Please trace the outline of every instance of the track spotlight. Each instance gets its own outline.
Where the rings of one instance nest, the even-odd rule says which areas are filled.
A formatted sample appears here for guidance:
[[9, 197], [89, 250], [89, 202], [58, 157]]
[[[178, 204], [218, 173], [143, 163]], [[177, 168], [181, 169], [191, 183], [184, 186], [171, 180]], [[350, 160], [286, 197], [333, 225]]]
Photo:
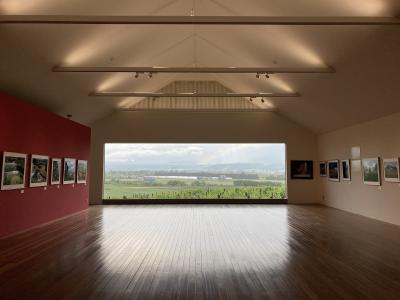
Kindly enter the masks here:
[[269, 74], [265, 74], [265, 76], [268, 80], [270, 78]]
[[254, 101], [253, 100], [252, 96], [251, 98], [250, 96], [250, 102]]
[[153, 76], [153, 75], [150, 71], [148, 74], [148, 78], [152, 78]]
[[256, 76], [257, 79], [261, 78], [260, 77], [260, 73], [257, 73]]
[[137, 71], [134, 76], [136, 78], [140, 77], [139, 76], [139, 73]]
[[264, 103], [266, 101], [262, 98], [261, 97], [261, 102]]

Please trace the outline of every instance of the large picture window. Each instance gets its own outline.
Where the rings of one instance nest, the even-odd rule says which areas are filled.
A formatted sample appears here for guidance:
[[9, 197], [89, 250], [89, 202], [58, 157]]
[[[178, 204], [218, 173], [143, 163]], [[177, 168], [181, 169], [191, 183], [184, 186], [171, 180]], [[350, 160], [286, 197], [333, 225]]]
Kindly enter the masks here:
[[125, 199], [129, 200], [140, 199], [270, 199], [286, 199], [286, 149], [285, 144], [226, 144], [177, 144], [105, 144], [103, 199]]

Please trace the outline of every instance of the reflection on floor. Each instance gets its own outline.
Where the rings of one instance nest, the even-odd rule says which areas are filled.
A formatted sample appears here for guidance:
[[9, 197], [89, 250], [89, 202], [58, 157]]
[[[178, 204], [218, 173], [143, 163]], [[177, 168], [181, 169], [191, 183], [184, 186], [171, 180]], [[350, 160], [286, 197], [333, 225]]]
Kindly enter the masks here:
[[97, 206], [68, 218], [7, 239], [0, 240], [0, 290], [1, 298], [29, 299], [36, 298], [57, 299], [61, 298], [98, 299], [114, 297], [136, 299], [348, 299], [400, 299], [400, 228], [395, 226], [320, 206], [250, 205], [191, 205]]

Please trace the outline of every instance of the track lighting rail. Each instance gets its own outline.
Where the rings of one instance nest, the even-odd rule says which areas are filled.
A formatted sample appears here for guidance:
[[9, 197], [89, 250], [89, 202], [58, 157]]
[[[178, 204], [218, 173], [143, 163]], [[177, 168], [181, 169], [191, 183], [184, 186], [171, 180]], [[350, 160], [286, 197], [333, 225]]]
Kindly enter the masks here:
[[85, 15], [2, 15], [0, 18], [0, 23], [29, 24], [120, 24], [143, 25], [299, 25], [303, 26], [314, 25], [386, 25], [400, 25], [400, 19], [393, 17], [290, 17], [262, 16], [129, 16], [119, 15], [121, 16], [111, 15], [93, 16]]
[[97, 66], [88, 67], [82, 66], [57, 66], [53, 68], [53, 72], [66, 72], [89, 73], [103, 73], [101, 72], [120, 73], [154, 74], [161, 73], [192, 73], [215, 74], [276, 74], [283, 73], [290, 74], [335, 73], [334, 69], [330, 67], [304, 68], [271, 67], [119, 67]]
[[199, 98], [203, 97], [210, 98], [224, 98], [228, 97], [245, 98], [268, 98], [272, 97], [277, 98], [296, 97], [300, 97], [300, 93], [236, 93], [199, 93], [195, 92], [181, 93], [166, 93], [138, 92], [93, 92], [89, 94], [89, 96], [98, 97], [124, 97], [157, 98], [168, 98], [166, 97], [179, 98], [185, 97], [190, 98]]

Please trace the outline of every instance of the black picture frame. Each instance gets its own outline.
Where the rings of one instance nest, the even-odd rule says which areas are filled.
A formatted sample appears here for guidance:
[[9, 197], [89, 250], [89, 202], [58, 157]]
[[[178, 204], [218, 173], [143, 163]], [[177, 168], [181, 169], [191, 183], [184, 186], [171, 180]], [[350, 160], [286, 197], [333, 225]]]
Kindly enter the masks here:
[[292, 160], [291, 163], [291, 179], [307, 180], [311, 180], [314, 179], [313, 170], [313, 161], [311, 160]]

